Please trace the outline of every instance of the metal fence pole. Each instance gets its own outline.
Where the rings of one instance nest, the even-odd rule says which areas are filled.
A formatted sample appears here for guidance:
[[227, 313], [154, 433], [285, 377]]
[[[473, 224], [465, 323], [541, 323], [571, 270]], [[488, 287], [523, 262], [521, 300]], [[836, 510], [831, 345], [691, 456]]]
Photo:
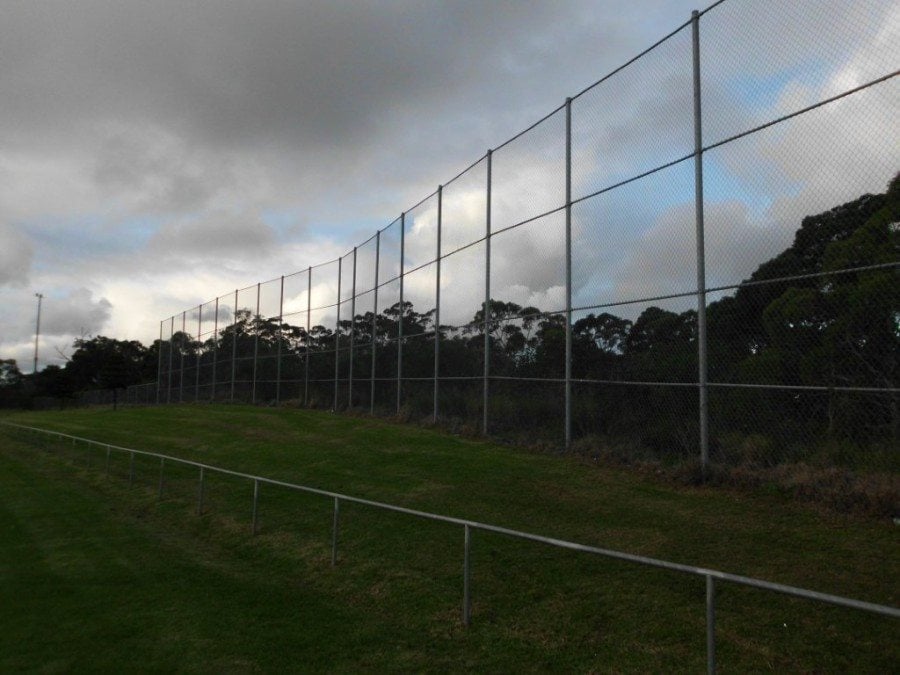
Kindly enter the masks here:
[[700, 459], [704, 476], [708, 470], [709, 458], [707, 345], [705, 253], [704, 234], [703, 154], [700, 64], [699, 12], [695, 10], [692, 14], [693, 96], [693, 101], [695, 152], [695, 197], [698, 317], [697, 321], [698, 337], [699, 423], [700, 427]]
[[212, 378], [211, 379], [211, 391], [210, 400], [215, 401], [215, 393], [217, 377], [217, 350], [219, 337], [218, 330], [219, 298], [216, 296], [215, 305], [215, 314], [213, 340]]
[[706, 575], [706, 633], [707, 655], [707, 671], [710, 675], [714, 675], [716, 671], [715, 619], [715, 584], [712, 575]]
[[311, 323], [311, 273], [312, 267], [310, 266], [307, 271], [308, 280], [307, 307], [306, 334], [305, 370], [304, 385], [304, 406], [308, 405], [309, 395], [309, 374], [311, 341], [310, 337]]
[[169, 353], [168, 381], [167, 384], [167, 397], [166, 402], [171, 404], [172, 381], [174, 337], [174, 315], [170, 319], [170, 330]]
[[204, 467], [201, 466], [200, 469], [198, 491], [198, 500], [197, 515], [201, 516], [203, 511], [204, 493]]
[[353, 254], [352, 284], [351, 295], [351, 319], [349, 349], [348, 384], [348, 409], [352, 409], [353, 405], [353, 377], [354, 355], [355, 331], [356, 303], [356, 286], [357, 264], [357, 247], [353, 247]]
[[339, 375], [339, 363], [340, 335], [341, 331], [340, 322], [341, 294], [342, 260], [340, 256], [338, 260], [337, 285], [336, 320], [335, 329], [335, 338], [334, 357], [335, 361], [334, 374], [334, 386], [333, 409], [337, 413], [338, 405]]
[[158, 372], [156, 394], [156, 405], [160, 403], [161, 391], [162, 359], [163, 335], [163, 325], [164, 321], [160, 321], [160, 335], [158, 349]]
[[179, 403], [183, 402], [184, 378], [185, 373], [184, 366], [184, 359], [186, 331], [186, 312], [182, 311], [182, 330], [181, 332], [182, 336], [181, 340], [182, 344], [180, 348], [179, 392]]
[[276, 404], [280, 404], [281, 379], [283, 330], [282, 328], [283, 320], [284, 275], [280, 279], [279, 314], [278, 320], [277, 345], [276, 380]]
[[374, 293], [371, 348], [372, 355], [371, 374], [370, 414], [374, 414], [375, 396], [376, 368], [376, 342], [377, 324], [378, 302], [378, 289], [380, 258], [380, 230], [376, 234], [376, 249], [375, 268]]
[[254, 479], [253, 484], [252, 522], [251, 523], [251, 534], [255, 536], [258, 530], [257, 526], [258, 510], [259, 483], [258, 479]]
[[230, 399], [233, 403], [235, 396], [236, 362], [236, 358], [238, 334], [238, 291], [236, 288], [234, 296], [234, 302], [233, 315], [234, 321], [232, 339], [232, 361], [231, 376]]
[[436, 257], [436, 299], [435, 316], [434, 369], [433, 420], [437, 422], [439, 411], [439, 362], [441, 333], [440, 328], [441, 252], [442, 218], [442, 184], [438, 188]]
[[470, 602], [470, 528], [467, 524], [464, 527], [464, 554], [463, 577], [463, 602], [462, 619], [465, 626], [470, 625], [471, 608]]
[[571, 117], [572, 99], [567, 97], [565, 111], [566, 118], [565, 125], [565, 272], [566, 277], [565, 304], [566, 309], [565, 354], [565, 447], [570, 448], [572, 440], [572, 259], [571, 248], [572, 174], [571, 131]]
[[198, 307], [198, 324], [197, 341], [198, 345], [197, 350], [196, 366], [197, 370], [195, 380], [195, 402], [199, 400], [200, 373], [201, 367], [201, 360], [202, 344], [201, 340], [202, 324], [202, 302]]
[[339, 498], [335, 496], [334, 500], [333, 517], [332, 540], [331, 562], [331, 566], [335, 568], [337, 561], [337, 551], [339, 531]]
[[489, 383], [490, 361], [490, 325], [489, 321], [490, 311], [490, 287], [491, 245], [491, 214], [492, 152], [489, 148], [487, 152], [487, 160], [486, 169], [487, 173], [486, 188], [486, 227], [485, 278], [485, 295], [483, 315], [484, 325], [484, 351], [483, 400], [483, 433], [487, 435], [489, 426]]
[[260, 293], [261, 285], [258, 281], [257, 288], [254, 327], [254, 348], [251, 391], [251, 403], [255, 405], [256, 401], [257, 378], [258, 372], [258, 348], [259, 338], [260, 316]]
[[398, 314], [397, 365], [396, 413], [399, 415], [401, 407], [402, 391], [403, 336], [403, 325], [405, 281], [405, 212], [402, 212], [400, 220], [400, 284]]
[[164, 482], [164, 475], [165, 459], [161, 457], [160, 462], [160, 469], [158, 487], [158, 499], [162, 499]]

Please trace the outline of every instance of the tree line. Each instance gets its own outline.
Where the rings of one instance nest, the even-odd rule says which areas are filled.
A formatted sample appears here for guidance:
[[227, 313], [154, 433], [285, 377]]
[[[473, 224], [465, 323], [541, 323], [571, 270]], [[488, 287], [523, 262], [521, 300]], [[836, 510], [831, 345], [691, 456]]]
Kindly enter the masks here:
[[[466, 326], [435, 325], [435, 309], [419, 311], [409, 301], [340, 321], [339, 326], [300, 326], [238, 309], [235, 322], [202, 341], [182, 332], [148, 346], [101, 336], [75, 341], [75, 351], [64, 367], [50, 366], [35, 375], [23, 376], [12, 361], [1, 362], [0, 401], [25, 406], [33, 396], [65, 397], [86, 389], [122, 387], [159, 378], [167, 399], [230, 397], [233, 378], [238, 397], [246, 399], [251, 385], [260, 400], [294, 398], [312, 405], [333, 407], [335, 370], [340, 378], [338, 407], [369, 407], [373, 390], [378, 408], [392, 410], [397, 398], [397, 361], [402, 348], [401, 403], [412, 417], [423, 417], [432, 412], [435, 336], [440, 336], [440, 377], [440, 398], [441, 415], [468, 421], [481, 419], [486, 329], [490, 363], [492, 432], [559, 438], [566, 345], [566, 316], [494, 299], [481, 305]], [[709, 403], [714, 449], [732, 452], [749, 438], [754, 453], [783, 455], [808, 451], [809, 445], [851, 447], [896, 446], [900, 413], [896, 392], [900, 346], [900, 174], [883, 194], [869, 194], [825, 212], [804, 218], [791, 246], [763, 264], [732, 294], [707, 306], [708, 370], [710, 382], [741, 387], [711, 386]], [[657, 456], [694, 454], [697, 444], [698, 311], [673, 311], [649, 305], [633, 321], [606, 311], [577, 317], [572, 324], [575, 435], [622, 439]], [[349, 391], [351, 341], [353, 352], [353, 399]], [[373, 350], [375, 386], [371, 386]]]

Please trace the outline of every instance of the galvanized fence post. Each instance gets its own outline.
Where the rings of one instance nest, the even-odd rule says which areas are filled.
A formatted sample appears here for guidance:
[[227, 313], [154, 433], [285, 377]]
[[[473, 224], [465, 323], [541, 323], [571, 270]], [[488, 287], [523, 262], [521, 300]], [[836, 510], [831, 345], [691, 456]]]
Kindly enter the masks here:
[[170, 319], [170, 329], [169, 352], [169, 364], [167, 376], [167, 393], [166, 402], [171, 404], [172, 382], [173, 359], [174, 343], [174, 314]]
[[200, 375], [201, 367], [201, 363], [202, 343], [200, 338], [202, 330], [202, 302], [198, 307], [198, 321], [197, 344], [197, 350], [196, 367], [197, 369], [195, 381], [195, 402], [199, 400]]
[[201, 517], [203, 512], [204, 494], [204, 468], [202, 465], [200, 469], [198, 491], [198, 498], [197, 515]]
[[337, 553], [339, 530], [339, 518], [340, 506], [338, 497], [334, 497], [332, 537], [331, 566], [335, 568], [337, 561]]
[[705, 262], [703, 170], [703, 156], [700, 59], [699, 12], [695, 10], [692, 14], [692, 44], [693, 90], [695, 189], [696, 245], [697, 266], [698, 340], [699, 424], [700, 428], [700, 457], [703, 474], [707, 473], [709, 461], [707, 339], [706, 312], [706, 285]]
[[356, 286], [357, 264], [357, 247], [353, 247], [353, 254], [352, 284], [351, 295], [351, 318], [349, 346], [348, 387], [348, 410], [353, 408], [353, 378], [354, 356], [355, 330], [356, 306]]
[[399, 416], [402, 400], [402, 373], [403, 351], [403, 313], [405, 285], [405, 211], [400, 216], [400, 278], [398, 322], [397, 355], [397, 378], [396, 401], [396, 411]]
[[185, 370], [184, 366], [186, 327], [186, 311], [182, 311], [182, 317], [181, 346], [179, 350], [180, 354], [179, 381], [179, 403], [183, 403], [184, 381]]
[[470, 596], [470, 528], [467, 523], [464, 527], [464, 554], [463, 577], [463, 603], [462, 618], [464, 626], [469, 626], [471, 613]]
[[276, 374], [276, 397], [275, 395], [276, 404], [280, 404], [281, 382], [282, 358], [283, 326], [283, 309], [284, 287], [284, 274], [280, 279], [279, 312], [277, 334], [277, 351]]
[[436, 285], [435, 289], [436, 295], [435, 320], [434, 371], [433, 418], [436, 423], [439, 412], [439, 374], [441, 329], [440, 331], [441, 269], [441, 247], [442, 225], [442, 185], [438, 185], [436, 254]]
[[572, 440], [572, 292], [571, 218], [572, 206], [572, 163], [571, 140], [571, 117], [572, 99], [567, 97], [565, 108], [565, 233], [565, 274], [566, 278], [565, 297], [566, 314], [565, 349], [565, 447], [570, 448]]
[[251, 403], [256, 405], [257, 375], [258, 377], [258, 351], [260, 323], [260, 293], [261, 285], [258, 281], [257, 288], [254, 327], [254, 348], [251, 391]]
[[156, 404], [159, 405], [161, 396], [160, 389], [161, 391], [162, 361], [163, 333], [163, 325], [164, 321], [160, 320], [160, 333], [158, 349], [158, 371], [156, 393]]
[[305, 364], [304, 389], [304, 405], [307, 406], [309, 399], [309, 384], [311, 345], [310, 337], [311, 323], [311, 285], [312, 267], [310, 266], [307, 271], [308, 282], [307, 303], [306, 337]]
[[340, 332], [341, 334], [340, 319], [341, 296], [342, 258], [338, 257], [336, 315], [334, 349], [334, 384], [333, 411], [337, 412], [338, 408], [339, 376]]
[[486, 217], [485, 282], [485, 296], [483, 314], [484, 325], [483, 392], [483, 433], [487, 435], [489, 427], [489, 384], [490, 362], [490, 323], [489, 319], [491, 302], [490, 296], [491, 258], [491, 228], [492, 150], [488, 149], [487, 154], [486, 171], [487, 175], [486, 184]]
[[251, 534], [255, 536], [258, 530], [257, 526], [258, 510], [259, 480], [254, 478], [253, 485], [253, 496], [252, 511]]
[[376, 339], [377, 329], [378, 295], [379, 272], [380, 260], [380, 230], [376, 234], [376, 249], [375, 268], [374, 291], [371, 346], [371, 359], [372, 357], [371, 369], [370, 414], [374, 415], [375, 397], [376, 369]]
[[715, 604], [715, 585], [713, 577], [708, 574], [705, 576], [706, 582], [706, 634], [707, 656], [707, 671], [709, 675], [714, 675], [716, 671], [715, 618], [716, 611]]
[[217, 350], [219, 337], [218, 330], [219, 298], [216, 296], [215, 305], [215, 317], [214, 322], [213, 345], [212, 371], [210, 400], [215, 402], [215, 393], [217, 377]]
[[236, 358], [238, 334], [238, 291], [236, 288], [234, 296], [233, 318], [234, 320], [232, 336], [232, 362], [231, 373], [230, 396], [230, 401], [234, 403], [235, 393], [236, 367]]

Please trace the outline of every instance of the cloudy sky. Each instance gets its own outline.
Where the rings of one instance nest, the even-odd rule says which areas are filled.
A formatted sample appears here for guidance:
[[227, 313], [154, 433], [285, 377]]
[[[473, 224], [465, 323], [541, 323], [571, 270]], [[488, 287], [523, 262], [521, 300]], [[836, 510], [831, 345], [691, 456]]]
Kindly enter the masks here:
[[[0, 336], [0, 358], [15, 358], [29, 371], [37, 292], [43, 292], [41, 364], [59, 362], [77, 336], [102, 335], [148, 342], [158, 335], [161, 320], [214, 298], [254, 284], [344, 255], [467, 166], [687, 20], [697, 4], [680, 0], [544, 0], [347, 2], [254, 0], [246, 2], [4, 0], [0, 19], [0, 300], [5, 310]], [[884, 188], [898, 167], [897, 77], [807, 115], [707, 153], [707, 241], [711, 285], [735, 283], [789, 242], [802, 216]], [[776, 5], [747, 0], [728, 0], [702, 18], [704, 138], [709, 144], [892, 72], [899, 64], [900, 10], [891, 0], [802, 0]], [[573, 208], [575, 304], [590, 305], [690, 290], [693, 280], [693, 165], [688, 161]], [[573, 191], [576, 198], [692, 152], [690, 32], [684, 29], [655, 51], [573, 102]], [[494, 155], [493, 227], [498, 230], [562, 204], [564, 116], [560, 113]], [[562, 309], [562, 218], [557, 214], [494, 237], [493, 297]], [[484, 225], [484, 161], [443, 190], [443, 252], [479, 237]], [[483, 248], [475, 247], [448, 258], [442, 270], [444, 320], [463, 321], [475, 310], [483, 283]], [[407, 214], [407, 270], [434, 256], [436, 197]], [[420, 309], [434, 301], [432, 266], [410, 274], [406, 291]], [[315, 271], [314, 305], [334, 302], [337, 263]], [[374, 241], [358, 249], [359, 292], [372, 287]], [[305, 306], [306, 276], [286, 280], [286, 311]], [[398, 227], [383, 234], [382, 279], [391, 273]], [[278, 300], [272, 284], [263, 289], [264, 314]], [[348, 295], [350, 265], [343, 264], [342, 298]], [[255, 288], [238, 299], [241, 306], [255, 304]], [[314, 320], [330, 320], [334, 309], [321, 311]]]

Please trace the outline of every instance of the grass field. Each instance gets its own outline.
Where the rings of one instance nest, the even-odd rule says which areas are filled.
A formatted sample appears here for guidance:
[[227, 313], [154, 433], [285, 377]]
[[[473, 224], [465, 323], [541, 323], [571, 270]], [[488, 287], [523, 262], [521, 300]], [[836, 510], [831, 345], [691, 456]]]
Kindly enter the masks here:
[[[208, 476], [204, 516], [196, 516], [197, 471], [167, 465], [163, 500], [158, 500], [159, 463], [138, 458], [135, 486], [128, 486], [128, 457], [113, 454], [110, 478], [104, 472], [105, 452], [0, 428], [0, 671], [124, 670], [263, 671], [702, 671], [704, 667], [704, 580], [475, 531], [472, 540], [472, 626], [462, 626], [462, 528], [350, 504], [341, 507], [340, 564], [330, 568], [331, 501], [263, 485], [259, 503], [259, 535], [250, 536], [251, 483], [215, 475]], [[896, 606], [900, 600], [900, 530], [890, 521], [842, 515], [791, 502], [776, 494], [679, 487], [626, 471], [593, 466], [573, 458], [530, 453], [417, 428], [314, 411], [233, 406], [177, 406], [162, 408], [99, 409], [9, 415], [4, 419], [395, 504]], [[900, 661], [897, 620], [720, 583], [717, 594], [719, 664], [723, 671], [891, 672]]]

